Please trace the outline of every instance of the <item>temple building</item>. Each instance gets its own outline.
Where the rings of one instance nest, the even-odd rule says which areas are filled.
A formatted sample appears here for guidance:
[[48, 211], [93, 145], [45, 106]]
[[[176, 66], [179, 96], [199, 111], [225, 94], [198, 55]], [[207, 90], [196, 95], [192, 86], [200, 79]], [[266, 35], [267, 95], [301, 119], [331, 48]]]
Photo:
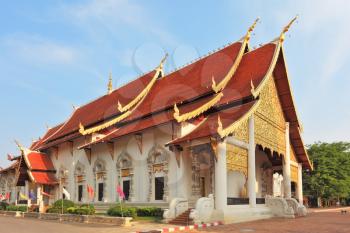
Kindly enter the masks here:
[[[151, 71], [117, 89], [113, 89], [111, 77], [106, 94], [88, 104], [75, 108], [70, 117], [62, 123], [50, 129], [27, 149], [19, 144], [20, 155], [13, 158], [13, 165], [0, 171], [0, 192], [11, 192], [10, 202], [20, 202], [20, 191], [27, 195], [34, 191], [36, 199], [29, 201], [31, 205], [39, 205], [41, 212], [49, 205], [63, 196], [63, 188], [69, 192], [71, 200], [78, 203], [93, 203], [97, 206], [109, 206], [119, 201], [117, 185], [122, 187], [127, 205], [159, 206], [165, 209], [164, 218], [173, 223], [180, 214], [188, 213], [195, 222], [208, 222], [216, 220], [230, 222], [279, 216], [290, 217], [304, 214], [302, 186], [302, 169], [312, 169], [301, 135], [302, 128], [296, 109], [290, 85], [283, 47], [285, 34], [295, 19], [293, 19], [276, 39], [252, 50], [248, 42], [257, 20], [248, 30], [243, 38], [209, 54], [173, 72], [165, 74], [163, 68], [167, 56]], [[94, 198], [88, 198], [87, 185], [94, 188]]]

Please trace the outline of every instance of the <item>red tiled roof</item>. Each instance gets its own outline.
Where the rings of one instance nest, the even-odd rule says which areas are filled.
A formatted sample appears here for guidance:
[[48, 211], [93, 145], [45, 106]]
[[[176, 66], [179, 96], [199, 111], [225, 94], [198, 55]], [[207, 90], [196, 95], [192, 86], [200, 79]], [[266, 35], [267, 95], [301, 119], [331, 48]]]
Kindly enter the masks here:
[[57, 178], [56, 178], [54, 173], [50, 172], [32, 171], [28, 171], [29, 175], [33, 180], [35, 183], [40, 184], [53, 185], [58, 183]]
[[38, 152], [32, 151], [25, 155], [24, 154], [27, 165], [30, 170], [51, 171], [54, 171], [55, 169], [51, 160], [48, 155]]
[[201, 96], [207, 93], [212, 93], [212, 77], [215, 78], [216, 83], [219, 83], [225, 76], [235, 61], [242, 45], [242, 42], [237, 42], [226, 47], [225, 48], [181, 69], [167, 75], [156, 83], [149, 94], [144, 101], [139, 107], [136, 112], [131, 115], [128, 119], [136, 119], [146, 114], [156, 112], [172, 106], [176, 103], [181, 103]]
[[30, 150], [36, 150], [42, 146], [42, 145], [47, 139], [48, 138], [52, 135], [61, 127], [62, 127], [63, 123], [61, 124], [60, 124], [52, 128], [49, 128], [46, 132], [44, 136], [40, 139], [36, 141], [31, 145]]
[[110, 94], [105, 95], [83, 106], [79, 107], [65, 123], [54, 133], [45, 140], [50, 141], [61, 137], [78, 130], [79, 126], [81, 122], [84, 126], [88, 126], [94, 123], [100, 122], [119, 113], [118, 106], [118, 100], [122, 105], [126, 104], [139, 94], [147, 85], [155, 75], [155, 71], [152, 71], [114, 91]]
[[273, 59], [273, 57], [276, 48], [276, 44], [269, 43], [244, 55], [239, 66], [231, 80], [223, 91], [224, 96], [220, 100], [219, 104], [223, 104], [229, 102], [242, 99], [243, 98], [251, 95], [251, 79], [255, 87], [258, 87], [261, 82], [265, 76], [268, 70]]
[[241, 105], [233, 107], [214, 113], [210, 115], [201, 123], [193, 130], [187, 134], [172, 141], [166, 145], [173, 145], [178, 144], [196, 139], [204, 138], [205, 137], [214, 136], [218, 135], [217, 128], [218, 130], [218, 116], [220, 116], [223, 128], [227, 127], [238, 120], [242, 117], [252, 108], [256, 101], [254, 101]]

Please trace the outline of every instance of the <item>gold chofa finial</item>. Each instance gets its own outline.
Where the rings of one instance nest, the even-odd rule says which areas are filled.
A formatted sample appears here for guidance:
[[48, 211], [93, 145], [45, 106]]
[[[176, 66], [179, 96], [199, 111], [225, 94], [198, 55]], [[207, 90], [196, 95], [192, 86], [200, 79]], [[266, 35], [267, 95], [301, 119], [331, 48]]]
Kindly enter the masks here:
[[298, 16], [298, 15], [294, 17], [283, 29], [279, 38], [280, 42], [283, 42], [285, 39], [285, 33], [288, 32], [288, 31], [293, 23], [297, 20]]
[[256, 25], [260, 19], [261, 18], [257, 18], [251, 26], [250, 26], [244, 39], [247, 41], [249, 41], [251, 36], [251, 32], [255, 29]]
[[79, 133], [81, 133], [82, 135], [86, 135], [84, 134], [85, 130], [85, 129], [81, 122], [79, 124]]
[[15, 139], [14, 141], [17, 146], [21, 152], [22, 151], [24, 150], [24, 149], [22, 145]]
[[112, 74], [110, 71], [109, 75], [108, 90], [108, 94], [110, 94], [113, 90], [113, 83], [112, 78]]
[[168, 53], [166, 53], [164, 57], [162, 59], [158, 67], [158, 69], [159, 69], [163, 70], [164, 64], [168, 56]]

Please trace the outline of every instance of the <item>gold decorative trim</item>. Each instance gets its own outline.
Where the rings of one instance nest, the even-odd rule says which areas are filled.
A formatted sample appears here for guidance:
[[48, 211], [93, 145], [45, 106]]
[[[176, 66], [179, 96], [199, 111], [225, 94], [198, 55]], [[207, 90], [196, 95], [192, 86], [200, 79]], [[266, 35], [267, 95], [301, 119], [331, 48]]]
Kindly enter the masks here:
[[127, 111], [121, 115], [103, 124], [96, 126], [92, 128], [86, 129], [84, 127], [80, 122], [79, 127], [79, 133], [83, 135], [88, 135], [97, 132], [101, 130], [109, 127], [123, 120], [129, 116], [131, 115], [132, 111]]
[[245, 49], [250, 39], [251, 35], [251, 33], [254, 29], [256, 25], [259, 20], [259, 18], [257, 18], [254, 22], [249, 28], [246, 34], [242, 39], [242, 44], [239, 52], [232, 66], [222, 81], [218, 84], [217, 85], [213, 76], [212, 79], [212, 89], [217, 93], [225, 88], [228, 82], [229, 82], [236, 71], [240, 63], [245, 51]]
[[164, 63], [166, 59], [168, 56], [168, 54], [167, 53], [161, 61], [159, 65], [156, 69], [156, 72], [149, 84], [145, 87], [145, 89], [131, 101], [126, 105], [124, 107], [118, 100], [118, 109], [120, 112], [124, 112], [131, 109], [134, 106], [145, 96], [147, 95], [153, 86], [159, 76], [159, 74], [163, 75], [163, 69]]
[[297, 18], [298, 17], [295, 17], [284, 27], [279, 37], [276, 42], [277, 43], [276, 48], [274, 53], [273, 58], [266, 74], [262, 81], [256, 89], [252, 90], [252, 95], [253, 95], [255, 99], [259, 94], [265, 85], [265, 84], [270, 77], [271, 77], [275, 66], [277, 62], [278, 57], [282, 48], [283, 42], [284, 42], [285, 34], [290, 28]]
[[193, 118], [198, 116], [209, 109], [217, 103], [218, 103], [223, 96], [223, 93], [221, 92], [217, 94], [214, 97], [206, 103], [194, 110], [190, 112], [186, 113], [180, 115], [180, 113], [178, 108], [176, 104], [174, 106], [174, 113], [173, 115], [174, 117], [179, 123]]
[[161, 61], [159, 65], [156, 69], [156, 72], [152, 80], [142, 92], [133, 100], [130, 103], [123, 107], [122, 106], [118, 100], [118, 110], [124, 113], [109, 121], [102, 124], [89, 129], [85, 129], [83, 125], [80, 122], [79, 127], [79, 133], [83, 135], [86, 135], [94, 133], [109, 127], [127, 118], [143, 101], [157, 79], [159, 75], [159, 74], [163, 72], [163, 65], [168, 55], [167, 53], [164, 58]]
[[221, 138], [223, 138], [234, 132], [241, 124], [245, 121], [255, 112], [258, 107], [260, 103], [260, 100], [258, 100], [247, 113], [244, 114], [241, 118], [234, 122], [230, 125], [224, 129], [220, 118], [220, 116], [218, 116], [218, 127], [217, 131]]
[[110, 71], [109, 77], [109, 81], [107, 87], [107, 93], [110, 94], [112, 93], [113, 89], [113, 87], [112, 74]]

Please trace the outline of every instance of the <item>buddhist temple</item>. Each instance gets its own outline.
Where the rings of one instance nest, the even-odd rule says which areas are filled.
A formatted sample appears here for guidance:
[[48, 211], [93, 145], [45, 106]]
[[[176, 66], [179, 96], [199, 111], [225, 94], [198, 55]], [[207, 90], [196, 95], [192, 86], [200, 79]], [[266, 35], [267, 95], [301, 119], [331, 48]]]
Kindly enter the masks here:
[[[174, 222], [179, 215], [187, 212], [194, 222], [208, 222], [216, 220], [230, 222], [273, 217], [291, 217], [304, 214], [302, 183], [302, 170], [312, 169], [302, 138], [302, 126], [297, 113], [289, 79], [283, 46], [286, 33], [295, 20], [294, 18], [282, 31], [278, 37], [270, 42], [253, 49], [248, 44], [257, 21], [250, 27], [242, 38], [191, 63], [170, 73], [164, 73], [166, 54], [157, 67], [123, 86], [113, 90], [111, 75], [106, 94], [82, 106], [76, 108], [68, 119], [48, 130], [42, 137], [27, 148], [18, 143], [19, 155], [12, 158], [13, 165], [0, 171], [0, 189], [2, 193], [11, 192], [10, 202], [20, 203], [19, 193], [35, 193], [36, 199], [28, 201], [32, 205], [38, 205], [42, 211], [53, 202], [66, 196], [62, 193], [63, 188], [69, 192], [71, 200], [78, 203], [93, 203], [97, 206], [108, 206], [120, 201], [115, 187], [122, 186], [127, 206], [157, 206], [163, 208], [165, 221]], [[86, 189], [88, 185], [95, 188], [94, 198], [90, 200]], [[41, 196], [42, 189], [51, 196]]]

